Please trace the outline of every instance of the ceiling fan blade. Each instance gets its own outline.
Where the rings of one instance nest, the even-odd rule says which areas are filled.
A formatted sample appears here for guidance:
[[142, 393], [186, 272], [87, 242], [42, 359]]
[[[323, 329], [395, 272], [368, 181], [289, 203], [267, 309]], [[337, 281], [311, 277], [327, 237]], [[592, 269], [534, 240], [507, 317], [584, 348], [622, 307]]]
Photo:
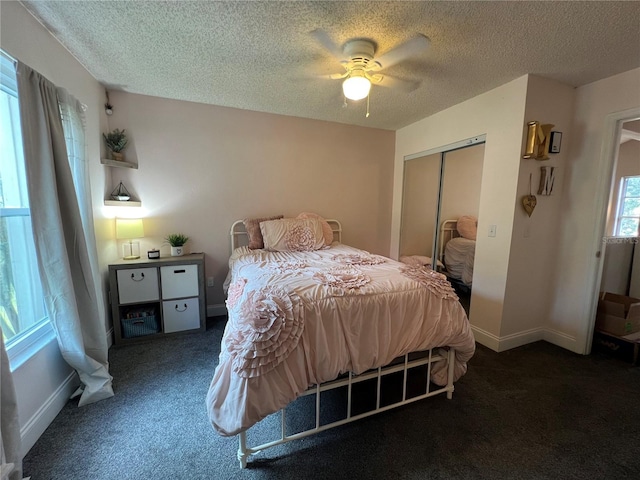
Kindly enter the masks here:
[[371, 81], [375, 85], [392, 88], [397, 88], [405, 92], [409, 92], [413, 91], [419, 87], [420, 83], [419, 81], [415, 81], [405, 80], [395, 77], [387, 75], [378, 74], [370, 76]]
[[371, 70], [375, 71], [385, 69], [402, 61], [412, 56], [414, 56], [426, 50], [430, 46], [430, 41], [425, 35], [419, 35], [396, 47], [378, 57], [375, 57]]
[[348, 76], [348, 72], [343, 72], [345, 73], [341, 73], [327, 74], [317, 75], [316, 78], [327, 79], [331, 79], [333, 80], [340, 79], [344, 78]]
[[310, 34], [321, 46], [331, 54], [338, 60], [342, 60], [343, 54], [342, 49], [337, 45], [334, 42], [324, 30], [318, 29], [312, 30]]

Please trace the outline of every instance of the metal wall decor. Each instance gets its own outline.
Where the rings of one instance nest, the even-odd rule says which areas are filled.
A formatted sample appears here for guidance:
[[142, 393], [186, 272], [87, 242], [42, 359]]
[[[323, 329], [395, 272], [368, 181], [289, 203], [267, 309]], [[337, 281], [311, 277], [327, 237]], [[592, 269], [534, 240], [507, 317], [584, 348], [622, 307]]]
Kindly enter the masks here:
[[533, 195], [531, 190], [532, 174], [530, 174], [529, 185], [529, 195], [523, 196], [522, 200], [523, 208], [530, 218], [535, 208], [537, 203], [537, 199], [535, 195]]
[[541, 172], [540, 175], [540, 179], [539, 188], [537, 194], [547, 196], [552, 194], [555, 178], [555, 167], [550, 167], [544, 166], [540, 168]]
[[548, 157], [551, 129], [555, 126], [552, 124], [545, 124], [541, 125], [538, 121], [527, 122], [528, 129], [527, 132], [527, 138], [525, 150], [523, 157], [525, 159], [535, 158], [537, 160], [549, 160], [549, 155]]
[[122, 182], [120, 182], [118, 186], [111, 192], [111, 197], [113, 200], [122, 201], [129, 201], [131, 197], [130, 194]]

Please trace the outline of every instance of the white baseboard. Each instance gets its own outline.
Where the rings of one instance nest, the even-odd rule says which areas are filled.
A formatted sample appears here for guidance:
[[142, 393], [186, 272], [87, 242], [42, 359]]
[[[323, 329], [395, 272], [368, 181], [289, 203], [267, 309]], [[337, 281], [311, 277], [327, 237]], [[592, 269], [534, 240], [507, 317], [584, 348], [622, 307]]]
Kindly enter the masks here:
[[497, 352], [501, 352], [541, 340], [543, 340], [571, 351], [578, 353], [577, 347], [576, 338], [548, 328], [540, 328], [532, 329], [501, 337], [499, 337], [491, 333], [472, 325], [471, 327], [475, 338], [477, 342]]
[[500, 336], [498, 353], [515, 348], [544, 339], [544, 328], [536, 328], [501, 337]]
[[544, 329], [544, 340], [555, 345], [573, 352], [580, 354], [584, 354], [583, 345], [579, 345], [577, 339], [574, 337], [552, 329], [546, 328], [548, 329]]
[[471, 325], [472, 332], [477, 343], [478, 343], [497, 352], [499, 351], [500, 338], [478, 327]]
[[228, 315], [227, 314], [226, 304], [214, 304], [212, 305], [207, 305], [207, 317], [222, 316]]
[[79, 384], [79, 378], [74, 370], [65, 380], [49, 397], [30, 419], [26, 422], [21, 430], [21, 438], [23, 455], [26, 455], [46, 429], [59, 413], [77, 388]]

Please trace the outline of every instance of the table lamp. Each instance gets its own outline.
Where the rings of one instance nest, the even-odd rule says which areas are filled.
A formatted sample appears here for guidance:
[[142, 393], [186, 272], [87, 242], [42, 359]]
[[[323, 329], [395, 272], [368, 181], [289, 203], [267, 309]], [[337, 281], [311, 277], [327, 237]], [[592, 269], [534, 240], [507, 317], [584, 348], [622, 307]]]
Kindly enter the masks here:
[[123, 244], [123, 260], [132, 260], [140, 258], [140, 247], [139, 242], [132, 240], [138, 238], [143, 238], [144, 234], [143, 223], [142, 219], [126, 219], [116, 218], [116, 239], [121, 240], [129, 240]]

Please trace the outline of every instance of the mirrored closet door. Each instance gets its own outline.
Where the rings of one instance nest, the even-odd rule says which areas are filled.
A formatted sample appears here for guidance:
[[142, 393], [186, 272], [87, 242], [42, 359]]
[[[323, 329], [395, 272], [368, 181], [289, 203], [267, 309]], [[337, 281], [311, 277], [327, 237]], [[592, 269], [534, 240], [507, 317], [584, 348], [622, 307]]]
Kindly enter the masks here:
[[[475, 253], [475, 231], [479, 214], [479, 203], [484, 154], [484, 137], [478, 137], [429, 152], [405, 157], [400, 240], [400, 260], [406, 263], [422, 263], [446, 274], [456, 290], [465, 309], [469, 312]], [[461, 228], [457, 227], [460, 219]]]
[[423, 264], [432, 264], [432, 259], [436, 257], [434, 246], [436, 231], [441, 171], [441, 154], [434, 154], [409, 160], [404, 163], [403, 195], [400, 242], [400, 257], [413, 257], [417, 260], [421, 260]]

